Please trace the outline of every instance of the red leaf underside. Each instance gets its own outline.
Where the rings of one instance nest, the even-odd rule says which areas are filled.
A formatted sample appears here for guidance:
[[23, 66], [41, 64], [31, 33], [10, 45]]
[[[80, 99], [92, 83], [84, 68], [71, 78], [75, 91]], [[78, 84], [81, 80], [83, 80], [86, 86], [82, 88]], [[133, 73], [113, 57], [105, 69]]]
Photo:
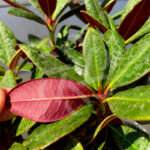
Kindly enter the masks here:
[[104, 7], [104, 10], [109, 13], [111, 11], [117, 0], [115, 0], [110, 3], [111, 4], [106, 5], [106, 7]]
[[9, 0], [4, 0], [5, 2], [16, 8], [18, 8], [28, 12], [32, 12], [30, 10], [25, 8], [21, 6], [16, 3], [13, 2]]
[[7, 100], [7, 106], [10, 111], [20, 116], [39, 122], [53, 122], [64, 118], [74, 112], [87, 102], [93, 93], [93, 91], [81, 84], [70, 80], [62, 79], [48, 78], [44, 78], [42, 79], [32, 80], [21, 84], [8, 93]]
[[49, 18], [51, 18], [51, 16], [53, 13], [56, 7], [57, 0], [38, 0], [38, 2], [41, 8], [47, 16]]
[[139, 2], [133, 9], [125, 18], [121, 24], [118, 30], [118, 31], [124, 38], [126, 40], [134, 34], [142, 27], [149, 17], [150, 15], [150, 0], [143, 0]]
[[94, 18], [88, 14], [88, 13], [84, 11], [80, 11], [81, 13], [85, 18], [85, 20], [93, 26], [95, 26], [99, 28], [102, 32], [106, 32], [107, 30], [107, 28], [102, 25], [104, 24], [102, 24]]

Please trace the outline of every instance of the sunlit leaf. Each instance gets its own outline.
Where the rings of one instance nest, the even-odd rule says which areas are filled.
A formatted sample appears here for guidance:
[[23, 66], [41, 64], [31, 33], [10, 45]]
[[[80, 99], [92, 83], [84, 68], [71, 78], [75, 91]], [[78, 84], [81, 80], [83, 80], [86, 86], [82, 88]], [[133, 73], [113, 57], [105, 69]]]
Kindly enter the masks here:
[[108, 88], [112, 88], [113, 89], [122, 86], [127, 85], [139, 79], [143, 76], [150, 71], [150, 43], [149, 45], [150, 38], [150, 34], [147, 34], [139, 41], [128, 49], [122, 58], [122, 59], [117, 68], [111, 80]]
[[15, 50], [16, 40], [13, 33], [12, 32], [8, 27], [1, 22], [0, 23], [0, 59], [4, 64], [8, 66], [16, 52]]
[[116, 94], [109, 98], [106, 98], [106, 101], [108, 101], [110, 108], [114, 114], [120, 117], [130, 120], [150, 120], [150, 108], [149, 110], [150, 102], [150, 96], [149, 92], [150, 90], [150, 86], [141, 86], [121, 92], [116, 93]]
[[91, 28], [90, 28], [86, 34], [83, 44], [83, 54], [85, 62], [85, 73], [84, 77], [86, 82], [92, 87], [96, 90], [101, 90], [102, 86], [102, 81], [104, 76], [104, 72], [106, 67], [107, 57], [106, 49], [104, 43], [100, 34], [95, 29]]
[[28, 150], [28, 148], [24, 146], [20, 143], [14, 142], [16, 143], [13, 143], [9, 149], [10, 150]]
[[103, 37], [105, 42], [106, 42], [107, 45], [109, 50], [110, 59], [110, 63], [108, 75], [106, 81], [107, 79], [106, 84], [107, 85], [108, 85], [110, 81], [111, 80], [114, 73], [117, 67], [120, 62], [121, 58], [122, 58], [124, 53], [125, 53], [126, 49], [126, 47], [124, 39], [115, 31], [112, 31], [110, 30], [106, 32]]

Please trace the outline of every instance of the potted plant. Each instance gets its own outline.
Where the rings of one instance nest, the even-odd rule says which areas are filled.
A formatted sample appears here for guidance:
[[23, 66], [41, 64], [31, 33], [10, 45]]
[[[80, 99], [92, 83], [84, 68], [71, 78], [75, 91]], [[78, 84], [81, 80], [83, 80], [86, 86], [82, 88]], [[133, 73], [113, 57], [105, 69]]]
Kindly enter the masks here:
[[[0, 72], [1, 74], [1, 88], [13, 88], [7, 95], [5, 108], [17, 116], [9, 121], [0, 123], [1, 131], [1, 141], [0, 143], [1, 149], [19, 150], [38, 149], [58, 149], [71, 150], [75, 149], [79, 150], [86, 149], [94, 150], [109, 149], [113, 150], [122, 149], [137, 149], [142, 150], [150, 148], [149, 135], [139, 123], [149, 123], [150, 117], [150, 94], [149, 78], [148, 74], [150, 70], [150, 18], [149, 0], [143, 0], [129, 1], [124, 9], [111, 17], [109, 13], [117, 0], [106, 0], [101, 4], [96, 0], [85, 0], [83, 4], [78, 3], [71, 0], [28, 0], [34, 7], [45, 16], [45, 20], [24, 6], [14, 0], [3, 0], [13, 6], [7, 10], [9, 14], [33, 20], [47, 27], [50, 36], [44, 40], [32, 35], [28, 36], [30, 44], [26, 44], [16, 40], [10, 29], [2, 23], [0, 23], [0, 60], [7, 67], [7, 71], [1, 66]], [[56, 29], [59, 23], [73, 15], [75, 15], [87, 24], [82, 29], [74, 24], [70, 26], [63, 26], [56, 36]], [[23, 83], [18, 75], [21, 71], [32, 72], [31, 80]], [[80, 30], [71, 42], [68, 38], [70, 29]], [[115, 19], [120, 18], [120, 23], [116, 26]], [[62, 12], [70, 5], [70, 10], [65, 13]], [[28, 134], [25, 138], [22, 134], [26, 132]], [[19, 62], [21, 56], [23, 60]]]

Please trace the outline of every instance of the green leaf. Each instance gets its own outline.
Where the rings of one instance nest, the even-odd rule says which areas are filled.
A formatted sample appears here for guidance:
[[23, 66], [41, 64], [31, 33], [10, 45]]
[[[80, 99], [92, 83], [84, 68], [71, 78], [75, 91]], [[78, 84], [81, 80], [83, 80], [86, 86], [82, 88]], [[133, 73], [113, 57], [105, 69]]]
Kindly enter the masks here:
[[60, 17], [58, 21], [59, 23], [65, 20], [78, 13], [83, 9], [85, 8], [85, 5], [80, 5], [78, 6], [70, 9], [72, 10], [68, 11]]
[[115, 0], [104, 0], [101, 5], [103, 9], [105, 7], [114, 1]]
[[122, 10], [118, 12], [112, 16], [112, 19], [116, 19], [120, 18], [123, 12], [123, 10]]
[[8, 70], [5, 74], [1, 82], [1, 87], [4, 88], [12, 88], [16, 86], [17, 85], [13, 72], [10, 70]]
[[95, 131], [91, 141], [93, 141], [97, 136], [101, 130], [109, 124], [112, 120], [116, 118], [116, 116], [115, 115], [111, 115], [107, 117], [98, 125], [98, 126]]
[[107, 28], [109, 28], [109, 24], [106, 16], [98, 1], [99, 0], [84, 0], [85, 2], [86, 8], [88, 13], [93, 17], [99, 21], [103, 23], [103, 25]]
[[57, 0], [57, 3], [56, 8], [53, 14], [53, 19], [58, 17], [64, 9], [68, 6], [71, 1], [72, 0], [62, 0], [64, 1], [60, 0]]
[[28, 19], [33, 20], [41, 24], [45, 24], [45, 21], [40, 17], [34, 13], [33, 12], [29, 12], [16, 8], [9, 8], [8, 10], [8, 14], [14, 15], [15, 16], [22, 17]]
[[45, 15], [40, 6], [38, 2], [38, 0], [29, 0], [30, 4], [33, 4], [31, 5], [35, 7], [33, 8], [35, 8], [41, 13], [44, 15]]
[[132, 36], [127, 40], [126, 39], [126, 44], [130, 43], [139, 38], [150, 32], [150, 17], [146, 22], [140, 29], [141, 30], [139, 30]]
[[118, 65], [119, 64], [122, 57], [126, 50], [126, 47], [124, 39], [118, 34], [118, 32], [110, 30], [108, 31], [104, 34], [103, 38], [107, 45], [109, 50], [110, 60], [110, 65], [108, 74], [106, 82], [106, 85], [108, 85], [110, 81], [111, 80], [114, 73]]
[[83, 76], [84, 70], [84, 69], [76, 65], [74, 65], [74, 70], [81, 76]]
[[149, 139], [148, 139], [145, 137], [141, 135], [133, 129], [125, 126], [111, 126], [112, 132], [112, 134], [118, 147], [120, 148], [118, 149], [127, 150], [146, 150], [150, 149], [150, 143]]
[[9, 149], [10, 150], [27, 150], [29, 149], [25, 147], [20, 143], [14, 142], [16, 143], [13, 143]]
[[83, 35], [83, 32], [84, 34], [89, 25], [88, 24], [86, 25], [79, 31], [75, 37], [71, 42], [71, 46], [72, 45]]
[[131, 89], [125, 91], [119, 92], [113, 96], [109, 98], [106, 98], [106, 101], [108, 101], [110, 108], [114, 114], [125, 119], [132, 120], [150, 120], [150, 108], [149, 110], [150, 102], [150, 86], [148, 85], [146, 86], [141, 86]]
[[44, 74], [35, 66], [33, 69], [32, 76], [31, 78], [33, 79], [37, 79], [42, 78]]
[[77, 139], [77, 138], [70, 136], [69, 137], [67, 141], [66, 146], [62, 149], [65, 150], [84, 150], [83, 146], [82, 145]]
[[85, 65], [85, 64], [82, 53], [81, 53], [76, 50], [67, 50], [66, 52], [65, 50], [65, 55], [66, 55], [71, 59], [73, 63], [81, 67], [84, 67]]
[[17, 129], [16, 130], [15, 136], [18, 136], [29, 130], [32, 126], [36, 124], [37, 123], [33, 121], [25, 118], [22, 118], [18, 125]]
[[16, 52], [14, 48], [16, 44], [16, 40], [13, 33], [12, 32], [8, 27], [1, 22], [0, 23], [0, 61], [2, 61], [5, 65], [9, 66], [9, 64], [11, 61]]
[[84, 77], [86, 82], [92, 87], [96, 90], [100, 90], [102, 87], [102, 81], [104, 76], [104, 72], [106, 67], [107, 55], [104, 43], [100, 34], [95, 29], [91, 28], [90, 28], [87, 33], [84, 40], [83, 45], [83, 54], [85, 61], [85, 75]]
[[116, 25], [114, 21], [110, 15], [106, 12], [104, 13], [106, 14], [110, 27], [110, 29], [116, 31]]
[[122, 22], [125, 18], [132, 10], [141, 0], [129, 0], [127, 4], [122, 13], [122, 15], [120, 19], [120, 25]]
[[112, 89], [123, 86], [127, 85], [137, 80], [143, 76], [150, 71], [150, 42], [149, 44], [150, 38], [150, 34], [147, 34], [139, 41], [131, 47], [126, 52], [122, 58], [122, 59], [117, 68], [112, 78], [108, 88], [112, 88]]
[[[48, 124], [43, 124], [38, 127], [31, 133], [29, 137], [23, 144], [25, 146], [29, 147], [29, 149], [41, 149], [46, 147], [50, 145], [66, 135], [73, 131], [80, 126], [85, 122], [88, 120], [92, 113], [93, 108], [92, 105], [85, 105], [77, 111], [68, 117], [64, 119], [54, 123]], [[42, 138], [45, 137], [47, 138]]]
[[[21, 71], [25, 71], [30, 72], [33, 68], [33, 64], [27, 64], [23, 65], [23, 67], [21, 69]], [[17, 68], [18, 70], [19, 66], [18, 64], [16, 68]]]
[[81, 77], [70, 67], [69, 67], [57, 59], [53, 55], [43, 52], [42, 52], [35, 48], [24, 44], [21, 44], [20, 47], [23, 51], [34, 64], [38, 67], [40, 71], [49, 76], [49, 77], [62, 78], [68, 79], [76, 81], [83, 81], [82, 77]]
[[68, 38], [70, 26], [63, 25], [65, 26], [62, 26], [57, 35], [57, 39], [56, 44], [58, 47], [61, 47], [62, 44], [66, 45], [65, 44], [67, 40], [68, 42]]
[[21, 9], [25, 11], [31, 12], [31, 10], [30, 10], [22, 4], [19, 3], [15, 0], [4, 0], [4, 1], [13, 7]]
[[38, 37], [34, 35], [30, 34], [28, 35], [28, 39], [31, 45], [32, 46], [36, 47], [41, 50], [48, 53], [51, 51], [51, 47], [47, 44], [45, 43], [50, 39], [48, 38], [47, 38], [43, 40], [42, 40]]
[[118, 0], [104, 0], [101, 6], [102, 6], [105, 11], [109, 13], [110, 12], [117, 1]]
[[6, 71], [3, 66], [0, 65], [0, 76], [3, 76], [4, 75]]

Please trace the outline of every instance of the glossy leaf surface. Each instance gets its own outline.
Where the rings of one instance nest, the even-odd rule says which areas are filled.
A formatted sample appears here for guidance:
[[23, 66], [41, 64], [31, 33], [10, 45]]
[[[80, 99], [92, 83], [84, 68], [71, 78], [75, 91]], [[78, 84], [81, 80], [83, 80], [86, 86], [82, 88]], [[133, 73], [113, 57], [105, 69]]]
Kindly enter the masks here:
[[1, 22], [0, 23], [0, 58], [1, 62], [4, 62], [2, 63], [8, 66], [16, 52], [14, 48], [16, 44], [16, 40], [13, 33], [12, 32], [8, 27]]
[[111, 126], [112, 132], [113, 138], [114, 136], [115, 141], [119, 147], [120, 149], [131, 150], [148, 150], [150, 147], [150, 143], [149, 139], [148, 139], [142, 135], [140, 135], [140, 133], [135, 131], [134, 129], [124, 126], [118, 127], [120, 126]]
[[150, 71], [150, 43], [149, 45], [150, 38], [150, 34], [147, 34], [139, 41], [128, 49], [122, 58], [122, 59], [117, 68], [113, 76], [109, 85], [109, 89], [110, 87], [113, 89], [117, 87], [118, 87], [122, 86], [127, 85], [137, 80], [143, 76]]
[[39, 69], [42, 72], [49, 76], [49, 77], [60, 78], [71, 79], [69, 80], [79, 81], [83, 83], [83, 79], [70, 67], [69, 67], [54, 57], [53, 55], [42, 52], [37, 49], [24, 44], [22, 45], [20, 45], [20, 46], [23, 51], [29, 58]]
[[107, 30], [107, 28], [99, 21], [94, 18], [88, 13], [85, 11], [81, 11], [82, 16], [83, 14], [84, 20], [86, 20], [87, 23], [90, 23], [90, 25], [98, 27], [102, 32], [106, 32]]
[[103, 25], [107, 28], [109, 28], [109, 25], [105, 14], [98, 1], [99, 0], [84, 0], [85, 2], [86, 9], [89, 14], [97, 20], [101, 22], [102, 22]]
[[14, 142], [16, 143], [13, 143], [9, 149], [10, 150], [28, 150], [28, 148], [24, 146], [20, 143]]
[[150, 17], [143, 26], [132, 36], [126, 41], [126, 44], [130, 43], [140, 38], [145, 35], [145, 34], [150, 33]]
[[120, 117], [130, 120], [150, 120], [150, 108], [149, 110], [150, 102], [150, 93], [149, 95], [150, 90], [150, 86], [141, 86], [121, 92], [119, 92], [113, 96], [109, 98], [105, 99], [108, 101], [110, 108], [114, 114]]
[[109, 70], [107, 78], [106, 85], [109, 84], [110, 80], [111, 80], [114, 73], [117, 67], [120, 62], [120, 61], [124, 54], [126, 50], [126, 47], [124, 39], [115, 31], [112, 31], [110, 30], [106, 32], [103, 37], [105, 42], [106, 42], [107, 45], [109, 50], [110, 59], [110, 63]]
[[148, 0], [141, 0], [133, 9], [124, 19], [120, 25], [118, 31], [124, 38], [126, 40], [139, 30], [145, 23], [146, 22], [150, 15], [150, 11], [149, 7], [150, 5], [150, 1]]
[[78, 109], [89, 100], [89, 98], [93, 93], [90, 89], [78, 83], [74, 82], [70, 80], [61, 79], [49, 78], [34, 80], [21, 84], [8, 93], [8, 104], [7, 106], [9, 107], [10, 111], [20, 116], [39, 122], [53, 122], [62, 119], [66, 117]]
[[12, 71], [8, 70], [5, 74], [1, 82], [1, 85], [0, 86], [3, 88], [12, 88], [16, 86], [17, 85], [14, 75]]
[[15, 16], [22, 17], [28, 19], [33, 20], [41, 24], [45, 24], [44, 20], [40, 17], [34, 13], [33, 12], [29, 12], [22, 10], [21, 10], [17, 8], [9, 8], [8, 10], [8, 14], [14, 15]]
[[[88, 120], [92, 113], [93, 108], [92, 105], [86, 105], [84, 106], [74, 113], [66, 118], [57, 122], [49, 124], [43, 124], [38, 127], [31, 133], [29, 137], [23, 144], [31, 149], [41, 149], [50, 145], [61, 138], [73, 131], [80, 126], [85, 122]], [[42, 138], [45, 137], [47, 138]]]
[[95, 29], [91, 28], [90, 28], [86, 34], [83, 44], [83, 54], [85, 62], [85, 73], [84, 77], [86, 82], [92, 87], [96, 90], [100, 90], [102, 87], [102, 82], [104, 74], [104, 73], [106, 66], [107, 56], [105, 46], [101, 36]]
[[38, 0], [38, 2], [41, 8], [46, 15], [50, 18], [54, 11], [56, 7], [57, 0]]

